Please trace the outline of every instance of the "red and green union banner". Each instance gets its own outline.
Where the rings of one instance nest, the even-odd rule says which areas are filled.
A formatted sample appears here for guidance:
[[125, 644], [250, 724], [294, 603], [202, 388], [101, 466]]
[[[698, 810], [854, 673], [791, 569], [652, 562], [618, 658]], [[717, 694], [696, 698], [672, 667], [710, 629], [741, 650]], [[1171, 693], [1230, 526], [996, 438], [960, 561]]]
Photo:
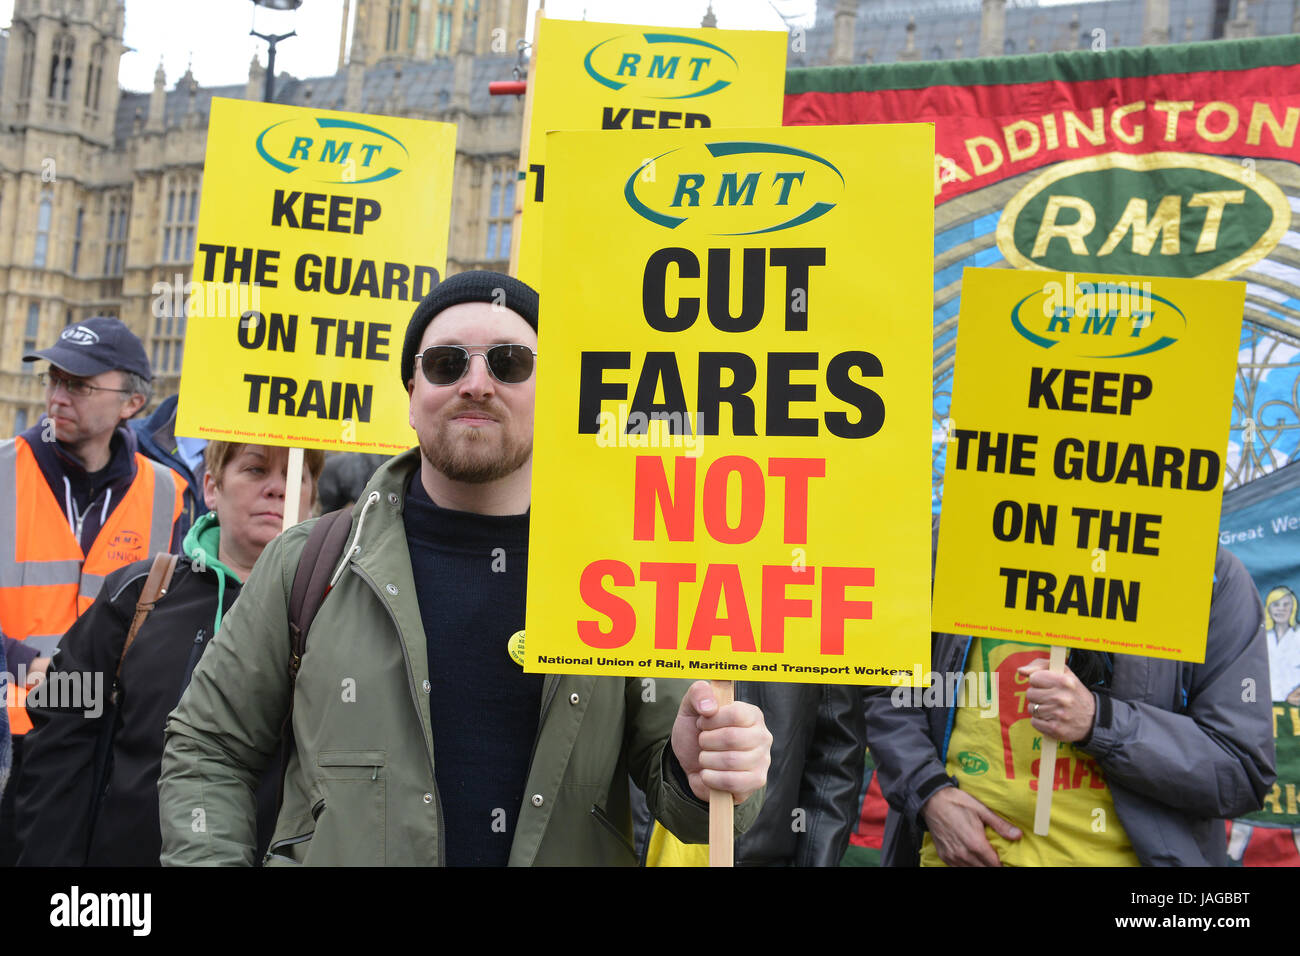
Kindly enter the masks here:
[[1300, 238], [1291, 221], [1300, 200], [1300, 74], [1294, 37], [1258, 39], [998, 58], [793, 70], [787, 74], [785, 125], [933, 122], [936, 126], [934, 309], [935, 506], [943, 470], [943, 427], [951, 385], [962, 271], [972, 266], [1241, 280], [1247, 286], [1240, 375], [1226, 468], [1230, 488], [1297, 458], [1300, 431], [1294, 386], [1300, 369]]

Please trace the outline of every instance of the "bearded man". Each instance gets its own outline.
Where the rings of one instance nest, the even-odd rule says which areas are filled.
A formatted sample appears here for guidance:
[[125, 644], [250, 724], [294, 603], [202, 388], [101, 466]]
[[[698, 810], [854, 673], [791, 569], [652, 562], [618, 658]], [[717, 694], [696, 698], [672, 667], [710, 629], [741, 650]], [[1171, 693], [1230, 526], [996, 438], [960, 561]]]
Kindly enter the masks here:
[[660, 680], [647, 701], [639, 679], [525, 674], [513, 658], [524, 627], [539, 297], [528, 285], [502, 274], [469, 271], [440, 283], [417, 307], [406, 332], [401, 371], [419, 447], [396, 457], [375, 472], [357, 508], [335, 579], [311, 628], [294, 688], [286, 675], [289, 592], [312, 522], [297, 526], [267, 547], [169, 721], [160, 793], [164, 864], [253, 864], [256, 782], [278, 743], [284, 717], [292, 712], [293, 737], [281, 811], [265, 863], [392, 865], [633, 865], [628, 775], [646, 792], [652, 813], [685, 843], [707, 841], [709, 788], [733, 793], [738, 830], [756, 817], [772, 739], [756, 706], [738, 702], [719, 708], [707, 684]]

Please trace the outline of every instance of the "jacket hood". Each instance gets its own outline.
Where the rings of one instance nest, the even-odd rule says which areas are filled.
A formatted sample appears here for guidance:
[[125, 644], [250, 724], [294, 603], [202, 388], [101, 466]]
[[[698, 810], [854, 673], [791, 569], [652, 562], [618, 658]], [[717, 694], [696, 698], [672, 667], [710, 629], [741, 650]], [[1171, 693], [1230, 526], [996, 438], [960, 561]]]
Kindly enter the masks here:
[[137, 446], [136, 437], [130, 428], [119, 425], [110, 440], [110, 458], [108, 464], [98, 472], [88, 473], [81, 462], [56, 441], [43, 440], [52, 424], [43, 416], [39, 422], [21, 434], [30, 449], [53, 496], [65, 513], [69, 527], [78, 538], [84, 551], [89, 551], [112, 510], [125, 497], [136, 478], [137, 468], [136, 454]]
[[202, 486], [194, 481], [194, 472], [179, 454], [174, 430], [177, 396], [170, 396], [147, 419], [132, 419], [129, 425], [137, 441], [141, 452], [154, 459], [162, 461], [180, 472], [196, 491], [196, 498], [202, 503]]
[[238, 576], [218, 559], [220, 532], [217, 514], [210, 511], [199, 517], [186, 535], [182, 545], [183, 554], [190, 559], [195, 570], [208, 571], [218, 576], [218, 597], [213, 632], [214, 636], [219, 631], [224, 603], [224, 594], [228, 579], [238, 585], [243, 584]]
[[40, 420], [20, 435], [28, 445], [51, 486], [62, 490], [62, 478], [66, 475], [75, 487], [86, 486], [91, 501], [97, 498], [105, 487], [113, 487], [118, 498], [135, 478], [136, 468], [135, 454], [140, 449], [135, 432], [125, 425], [118, 425], [110, 441], [110, 458], [107, 466], [94, 474], [97, 480], [92, 486], [91, 477], [80, 460], [76, 458], [58, 442], [42, 440], [49, 421], [43, 416]]

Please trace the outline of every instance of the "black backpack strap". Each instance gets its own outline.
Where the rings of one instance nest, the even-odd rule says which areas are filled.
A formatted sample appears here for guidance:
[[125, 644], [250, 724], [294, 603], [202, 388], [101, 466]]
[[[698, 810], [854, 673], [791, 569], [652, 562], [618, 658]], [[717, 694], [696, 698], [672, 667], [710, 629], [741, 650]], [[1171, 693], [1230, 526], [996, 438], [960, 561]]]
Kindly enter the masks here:
[[328, 591], [330, 578], [343, 555], [351, 525], [352, 505], [320, 517], [310, 532], [298, 562], [291, 590], [289, 606], [289, 621], [291, 645], [288, 663], [289, 684], [289, 708], [282, 727], [280, 754], [280, 783], [276, 801], [277, 814], [283, 802], [285, 776], [294, 743], [292, 727], [293, 702], [297, 675], [305, 649], [307, 634]]
[[289, 618], [291, 642], [289, 669], [291, 684], [295, 681], [305, 647], [307, 634], [329, 588], [329, 581], [343, 554], [351, 524], [352, 505], [321, 517], [310, 533], [300, 557], [292, 586], [289, 605]]

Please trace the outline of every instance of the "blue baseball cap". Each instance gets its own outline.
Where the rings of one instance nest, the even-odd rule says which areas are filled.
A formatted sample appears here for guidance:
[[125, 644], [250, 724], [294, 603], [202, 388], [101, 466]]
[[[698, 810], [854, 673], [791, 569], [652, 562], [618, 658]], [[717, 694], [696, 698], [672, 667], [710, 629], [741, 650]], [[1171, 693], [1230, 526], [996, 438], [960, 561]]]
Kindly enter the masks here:
[[96, 316], [66, 327], [55, 344], [47, 349], [27, 352], [21, 359], [25, 362], [45, 360], [67, 373], [80, 377], [87, 377], [111, 370], [121, 370], [139, 375], [148, 381], [152, 381], [152, 372], [146, 352], [139, 338], [116, 317]]

